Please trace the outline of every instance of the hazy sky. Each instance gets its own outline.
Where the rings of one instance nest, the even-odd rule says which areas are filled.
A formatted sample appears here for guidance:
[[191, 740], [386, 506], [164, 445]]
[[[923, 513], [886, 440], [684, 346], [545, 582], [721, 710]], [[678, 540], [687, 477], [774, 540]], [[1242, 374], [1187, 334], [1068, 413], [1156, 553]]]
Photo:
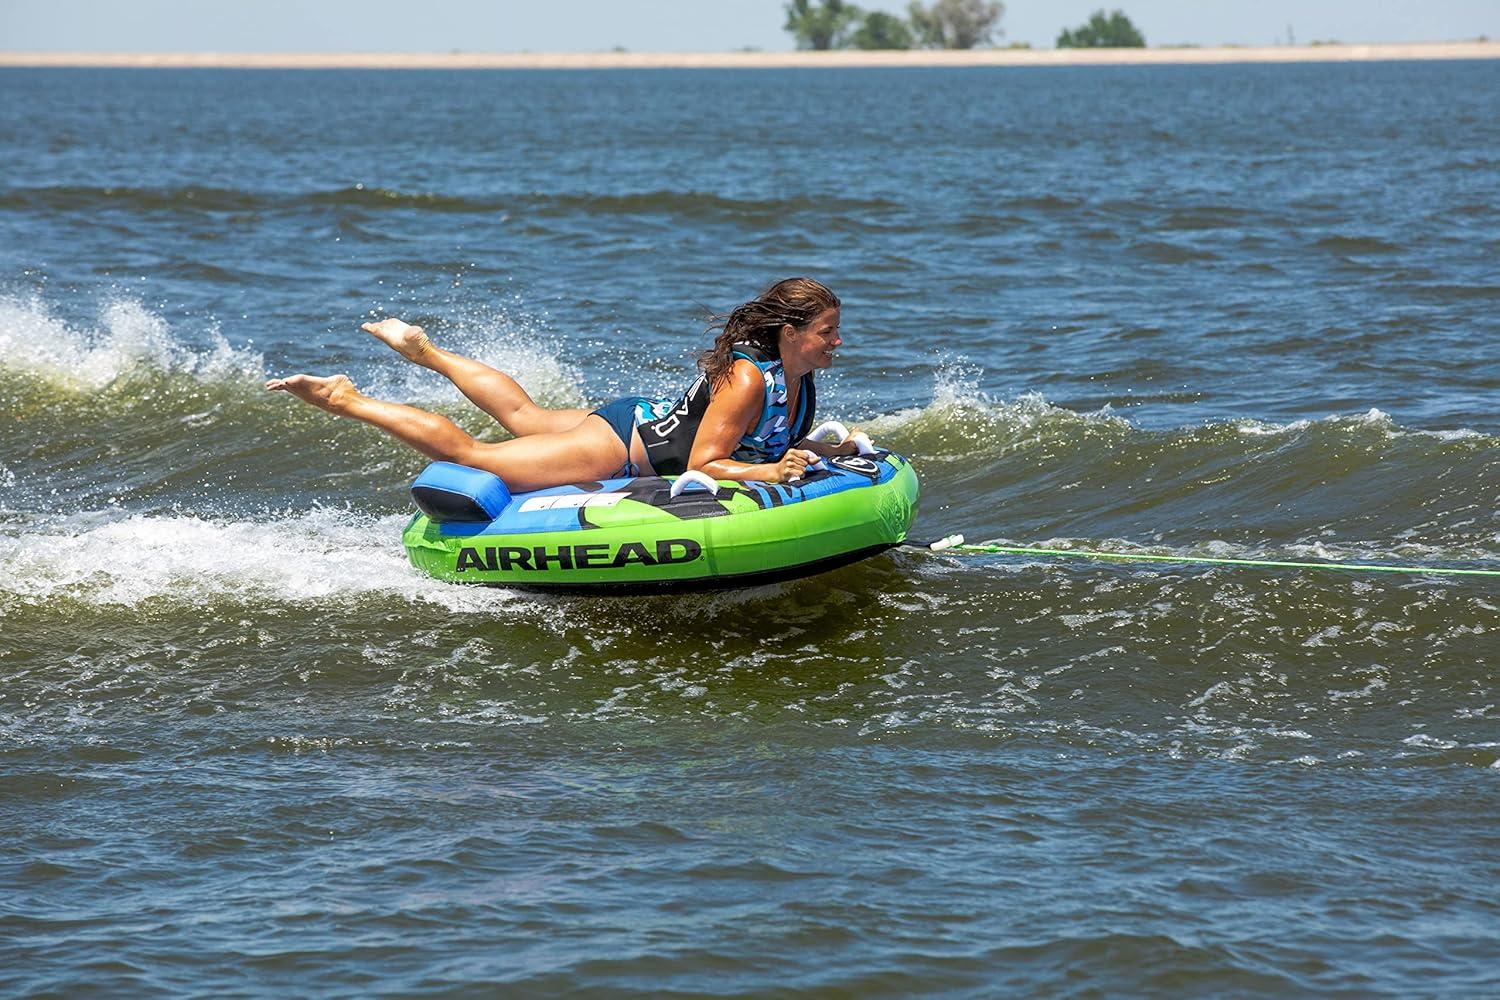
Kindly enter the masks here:
[[[720, 51], [749, 46], [778, 51], [791, 48], [781, 0], [428, 0], [413, 3], [395, 0], [0, 0], [0, 50], [244, 51], [545, 51], [600, 50], [621, 46], [636, 51]], [[1296, 41], [1390, 42], [1500, 38], [1500, 0], [1012, 0], [1001, 22], [1006, 39], [1051, 48], [1060, 29], [1082, 23], [1094, 8], [1121, 6], [1153, 44], [1272, 44], [1284, 41], [1289, 27]], [[863, 8], [905, 12], [905, 0], [861, 0]]]

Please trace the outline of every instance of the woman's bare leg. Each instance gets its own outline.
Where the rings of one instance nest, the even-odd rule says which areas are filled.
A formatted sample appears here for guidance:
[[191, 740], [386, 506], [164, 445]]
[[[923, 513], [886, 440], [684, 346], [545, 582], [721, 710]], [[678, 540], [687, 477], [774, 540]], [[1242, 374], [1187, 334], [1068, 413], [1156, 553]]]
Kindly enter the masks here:
[[517, 437], [541, 433], [561, 432], [577, 426], [591, 411], [584, 409], [547, 409], [536, 404], [514, 378], [483, 363], [440, 348], [433, 344], [421, 327], [409, 325], [398, 319], [389, 318], [376, 323], [365, 323], [362, 328], [412, 362], [444, 375], [476, 406], [493, 417]]
[[475, 439], [445, 417], [406, 405], [376, 400], [361, 394], [346, 375], [319, 377], [300, 374], [288, 378], [268, 381], [265, 388], [270, 391], [285, 391], [323, 410], [372, 424], [433, 459], [460, 462], [470, 453], [476, 443]]
[[402, 404], [377, 400], [361, 395], [346, 376], [317, 377], [301, 374], [266, 382], [267, 390], [288, 392], [319, 408], [376, 426], [430, 458], [471, 466], [499, 475], [514, 492], [523, 492], [567, 483], [607, 478], [625, 462], [626, 451], [611, 427], [601, 418], [583, 421], [567, 431], [535, 434], [500, 443], [479, 442], [445, 417]]

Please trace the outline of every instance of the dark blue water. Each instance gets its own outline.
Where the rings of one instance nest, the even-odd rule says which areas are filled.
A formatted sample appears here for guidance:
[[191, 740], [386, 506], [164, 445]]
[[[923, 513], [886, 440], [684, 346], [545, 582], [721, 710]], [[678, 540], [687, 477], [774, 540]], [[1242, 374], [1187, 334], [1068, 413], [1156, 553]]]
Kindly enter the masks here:
[[3, 71], [0, 80], [0, 993], [154, 992], [867, 994], [1481, 995], [1499, 992], [1500, 594], [1490, 580], [895, 553], [797, 583], [708, 597], [573, 600], [443, 586], [408, 569], [398, 544], [420, 458], [378, 434], [260, 390], [267, 375], [348, 371], [367, 392], [440, 410], [485, 437], [503, 434], [452, 390], [358, 332], [361, 320], [394, 313], [516, 376], [545, 403], [574, 406], [683, 386], [705, 321], [782, 275], [813, 274], [843, 296], [845, 349], [820, 385], [821, 407], [913, 459], [924, 488], [915, 533], [1180, 555], [1500, 565], [1500, 96], [1500, 63], [989, 70], [466, 72]]

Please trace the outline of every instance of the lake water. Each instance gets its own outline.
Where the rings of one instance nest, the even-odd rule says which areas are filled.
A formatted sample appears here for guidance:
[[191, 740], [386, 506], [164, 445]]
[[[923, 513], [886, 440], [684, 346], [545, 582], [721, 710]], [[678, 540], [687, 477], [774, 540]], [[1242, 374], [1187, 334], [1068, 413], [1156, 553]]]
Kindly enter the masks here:
[[358, 332], [362, 320], [394, 313], [516, 376], [545, 403], [576, 406], [685, 386], [709, 310], [724, 310], [790, 273], [819, 276], [843, 296], [845, 349], [820, 382], [821, 414], [857, 424], [915, 463], [924, 491], [914, 535], [1215, 556], [1491, 567], [1500, 560], [1500, 62], [1060, 69], [500, 72], [0, 70], [0, 993], [581, 993], [660, 995], [1475, 995], [1500, 993], [1500, 591], [1493, 579], [1105, 563], [899, 551], [801, 582], [719, 595], [578, 600], [437, 584], [408, 569], [398, 540], [421, 459], [380, 434], [261, 390], [266, 376], [346, 371], [368, 392], [436, 409], [488, 438], [502, 433], [447, 386]]

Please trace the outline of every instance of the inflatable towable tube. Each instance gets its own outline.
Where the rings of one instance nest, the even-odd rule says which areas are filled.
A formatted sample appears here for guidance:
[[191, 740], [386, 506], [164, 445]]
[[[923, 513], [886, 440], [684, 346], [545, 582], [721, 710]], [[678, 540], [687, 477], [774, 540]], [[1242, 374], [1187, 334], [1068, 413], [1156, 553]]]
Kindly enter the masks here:
[[626, 592], [707, 589], [749, 586], [813, 574], [861, 559], [902, 543], [910, 526], [919, 493], [917, 478], [908, 460], [888, 451], [824, 459], [793, 484], [717, 481], [694, 471], [679, 477], [642, 477], [575, 484], [512, 495], [500, 479], [486, 472], [444, 462], [432, 463], [415, 482], [411, 492], [420, 510], [403, 532], [403, 542], [414, 567], [444, 581], [546, 590]]

